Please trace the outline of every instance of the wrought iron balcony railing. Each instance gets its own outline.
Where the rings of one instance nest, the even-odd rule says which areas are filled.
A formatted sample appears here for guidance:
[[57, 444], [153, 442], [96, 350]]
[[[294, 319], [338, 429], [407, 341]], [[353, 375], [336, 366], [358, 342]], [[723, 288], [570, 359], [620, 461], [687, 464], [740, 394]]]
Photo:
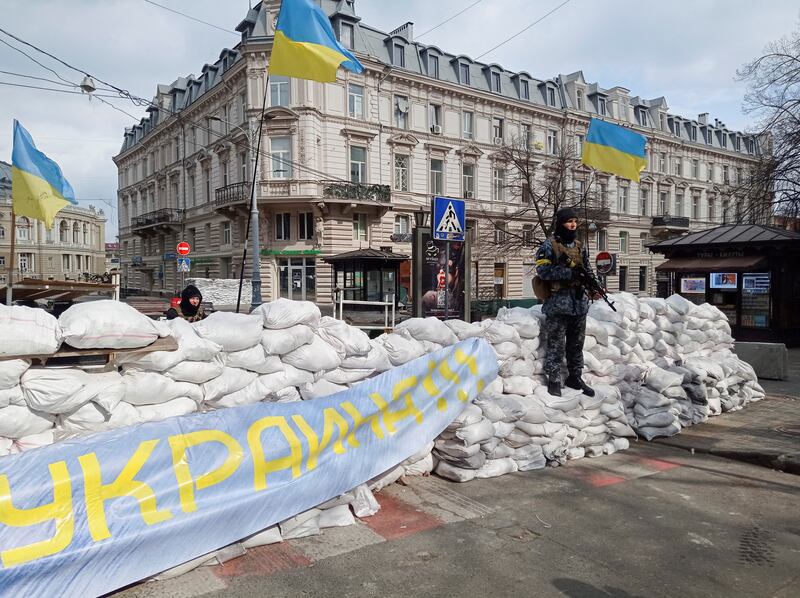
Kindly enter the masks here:
[[245, 182], [236, 182], [215, 190], [215, 206], [218, 207], [249, 200], [250, 196], [250, 189], [251, 183]]
[[683, 229], [688, 230], [690, 225], [690, 221], [689, 217], [677, 216], [672, 216], [665, 214], [666, 215], [654, 216], [652, 217], [651, 226], [656, 227], [672, 229]]
[[359, 201], [376, 201], [382, 203], [389, 203], [391, 198], [391, 191], [390, 186], [386, 185], [358, 183], [345, 182], [339, 181], [322, 181], [323, 189], [323, 196], [329, 198], [349, 199]]
[[153, 211], [132, 218], [131, 225], [132, 230], [160, 224], [172, 224], [180, 222], [180, 211], [176, 209], [165, 208]]

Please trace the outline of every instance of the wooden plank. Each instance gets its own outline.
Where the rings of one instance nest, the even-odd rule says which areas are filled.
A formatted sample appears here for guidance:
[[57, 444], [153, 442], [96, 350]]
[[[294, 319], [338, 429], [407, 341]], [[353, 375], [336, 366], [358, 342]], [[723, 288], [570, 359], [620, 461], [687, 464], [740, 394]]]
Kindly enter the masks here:
[[96, 356], [101, 355], [128, 354], [136, 355], [150, 353], [156, 351], [168, 351], [175, 350], [179, 347], [174, 337], [170, 336], [168, 337], [159, 338], [151, 344], [144, 347], [127, 349], [98, 348], [80, 349], [74, 348], [65, 343], [55, 353], [38, 355], [0, 355], [0, 361], [16, 359], [28, 359], [45, 361], [49, 359], [68, 357]]

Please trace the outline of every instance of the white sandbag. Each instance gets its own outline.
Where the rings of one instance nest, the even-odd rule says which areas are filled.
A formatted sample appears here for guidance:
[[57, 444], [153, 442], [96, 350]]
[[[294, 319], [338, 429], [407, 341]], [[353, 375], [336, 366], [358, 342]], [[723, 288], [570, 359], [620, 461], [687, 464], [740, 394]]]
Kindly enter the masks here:
[[587, 316], [586, 321], [586, 334], [594, 337], [599, 344], [604, 345], [608, 345], [608, 334], [605, 327], [599, 322], [590, 316]]
[[635, 431], [626, 423], [619, 421], [611, 420], [606, 423], [606, 427], [611, 435], [617, 437], [636, 437]]
[[222, 351], [222, 346], [199, 335], [196, 327], [191, 323], [181, 318], [176, 318], [167, 322], [173, 332], [172, 334], [178, 342], [179, 350], [182, 354], [184, 359], [195, 361], [205, 361], [209, 360]]
[[394, 483], [404, 475], [404, 468], [399, 465], [373, 478], [366, 483], [372, 492], [379, 492], [385, 487]]
[[316, 333], [339, 353], [342, 358], [349, 356], [360, 356], [367, 355], [370, 351], [372, 347], [369, 337], [365, 332], [358, 328], [349, 325], [345, 322], [328, 316], [323, 316], [320, 320]]
[[[0, 360], [0, 391], [12, 388], [18, 386], [21, 377], [30, 366], [31, 362], [25, 359], [11, 359], [9, 360]], [[6, 334], [5, 329], [2, 334]], [[0, 341], [1, 346], [3, 341]]]
[[229, 408], [241, 405], [252, 404], [265, 400], [268, 394], [257, 378], [244, 387], [240, 389], [216, 399], [206, 402], [215, 408]]
[[396, 366], [405, 364], [425, 354], [425, 350], [421, 344], [415, 340], [402, 335], [398, 333], [391, 333], [386, 335], [382, 335], [377, 339], [383, 346], [386, 351], [392, 365]]
[[481, 395], [474, 401], [474, 405], [478, 406], [481, 410], [483, 416], [493, 422], [501, 421], [505, 416], [501, 408], [491, 398]]
[[482, 336], [483, 332], [483, 328], [477, 323], [468, 323], [461, 320], [453, 319], [451, 320], [446, 320], [444, 323], [447, 327], [455, 333], [459, 340], [464, 340], [468, 338], [473, 338]]
[[353, 498], [351, 505], [355, 516], [359, 518], [369, 517], [377, 513], [381, 509], [379, 504], [366, 484], [361, 484], [352, 490]]
[[509, 359], [520, 355], [520, 345], [511, 341], [507, 341], [491, 345], [500, 360]]
[[395, 330], [400, 331], [405, 330], [415, 339], [420, 341], [425, 340], [447, 346], [454, 344], [459, 340], [455, 333], [438, 318], [432, 316], [425, 318], [414, 317], [403, 321], [396, 325]]
[[189, 397], [199, 403], [203, 400], [203, 391], [200, 385], [184, 382], [177, 382], [156, 372], [130, 370], [124, 372], [123, 379], [125, 386], [125, 392], [124, 401], [136, 406], [158, 404], [180, 397]]
[[507, 308], [503, 307], [498, 312], [496, 319], [510, 325], [516, 329], [522, 339], [531, 339], [536, 338], [540, 335], [541, 327], [540, 320], [527, 308], [516, 307], [512, 308]]
[[666, 299], [666, 302], [669, 307], [680, 315], [683, 316], [687, 315], [693, 308], [694, 304], [689, 301], [684, 297], [678, 294], [674, 294]]
[[503, 322], [496, 320], [485, 320], [480, 324], [483, 328], [483, 337], [492, 344], [496, 345], [507, 342], [513, 343], [519, 347], [521, 344], [521, 337], [515, 328]]
[[85, 402], [92, 401], [101, 408], [101, 410], [108, 414], [112, 412], [120, 402], [124, 399], [126, 388], [122, 377], [118, 371], [115, 369], [110, 371], [86, 371], [85, 385], [79, 393], [84, 394], [84, 400], [80, 399], [76, 399], [76, 403], [84, 404]]
[[315, 335], [311, 343], [300, 347], [289, 353], [285, 354], [282, 358], [283, 363], [307, 370], [313, 372], [317, 372], [329, 370], [339, 367], [341, 363], [341, 358], [334, 348], [328, 344], [318, 336]]
[[74, 304], [61, 314], [58, 321], [60, 325], [64, 342], [75, 348], [115, 348], [119, 349], [143, 347], [152, 343], [160, 336], [169, 336], [169, 326], [156, 322], [126, 303], [110, 300], [102, 300], [90, 302]]
[[306, 301], [297, 301], [284, 298], [280, 298], [275, 301], [264, 303], [250, 313], [262, 317], [263, 327], [269, 329], [283, 329], [302, 324], [317, 328], [322, 314], [316, 304]]
[[261, 316], [229, 312], [214, 312], [204, 319], [192, 324], [200, 336], [221, 346], [224, 352], [233, 352], [242, 350], [252, 347], [260, 342], [262, 334], [262, 320]]
[[298, 402], [303, 400], [297, 388], [292, 386], [283, 388], [267, 396], [266, 401], [281, 403]]
[[434, 470], [436, 474], [444, 478], [457, 482], [468, 482], [475, 478], [476, 474], [476, 470], [472, 469], [465, 469], [452, 465], [445, 461], [439, 461]]
[[150, 579], [154, 581], [162, 581], [176, 578], [186, 574], [204, 565], [219, 564], [216, 555], [218, 551], [215, 551], [190, 560], [152, 576]]
[[26, 406], [10, 405], [0, 410], [0, 437], [15, 439], [43, 432], [53, 427], [56, 419], [54, 415], [33, 411]]
[[339, 367], [325, 372], [321, 378], [337, 385], [344, 385], [348, 386], [364, 380], [373, 374], [375, 370], [369, 369], [348, 369]]
[[530, 395], [534, 393], [535, 384], [532, 378], [525, 376], [510, 376], [503, 379], [503, 384], [504, 392], [508, 394]]
[[82, 434], [130, 426], [141, 422], [138, 412], [134, 406], [125, 402], [121, 402], [109, 413], [105, 413], [96, 403], [89, 403], [71, 413], [63, 414], [58, 417], [57, 428], [72, 433]]
[[348, 369], [371, 369], [377, 372], [381, 372], [388, 371], [392, 366], [387, 353], [383, 345], [374, 340], [370, 340], [371, 348], [368, 354], [360, 356], [347, 356], [342, 360], [341, 367]]
[[233, 393], [245, 387], [258, 378], [258, 374], [247, 370], [225, 367], [219, 376], [207, 382], [202, 385], [203, 400], [210, 402], [215, 401], [226, 395]]
[[27, 404], [31, 409], [53, 414], [64, 413], [74, 410], [89, 401], [93, 397], [86, 397], [84, 393], [79, 393], [87, 383], [87, 376], [84, 371], [76, 368], [58, 368], [34, 367], [27, 370], [23, 375], [20, 382]]
[[469, 402], [462, 410], [447, 426], [445, 430], [454, 432], [461, 428], [479, 423], [484, 419], [483, 417], [482, 410], [479, 406]]
[[595, 302], [589, 305], [588, 315], [598, 321], [608, 322], [620, 326], [623, 322], [624, 316], [619, 310], [615, 311], [610, 308], [605, 302]]
[[[515, 359], [510, 359], [501, 365], [499, 373], [501, 377], [518, 376], [530, 377], [533, 376], [535, 369], [535, 364], [532, 358], [517, 358]], [[514, 394], [530, 394], [526, 393], [514, 392]]]
[[637, 428], [638, 435], [649, 441], [655, 438], [662, 437], [669, 437], [679, 433], [680, 431], [680, 426], [677, 422], [667, 427], [643, 427]]
[[480, 445], [456, 438], [446, 439], [441, 436], [434, 441], [434, 448], [436, 453], [439, 457], [450, 461], [470, 458], [477, 454], [481, 449]]
[[497, 477], [517, 471], [517, 464], [515, 460], [511, 458], [503, 458], [499, 459], [487, 460], [482, 467], [475, 471], [475, 478], [483, 479]]
[[43, 309], [20, 306], [10, 306], [0, 305], [0, 355], [13, 355], [17, 356], [36, 355], [48, 355], [54, 353], [60, 346], [62, 334], [58, 320]]
[[267, 355], [283, 355], [292, 351], [304, 345], [312, 343], [315, 337], [313, 330], [309, 327], [305, 325], [300, 324], [288, 328], [275, 330], [268, 329], [263, 331], [261, 337], [261, 344]]
[[299, 391], [303, 400], [311, 400], [323, 397], [347, 390], [348, 386], [333, 383], [323, 378], [315, 382], [307, 383], [299, 387]]
[[344, 504], [321, 511], [318, 523], [320, 529], [336, 527], [343, 527], [355, 524], [355, 520], [348, 504]]
[[285, 540], [293, 539], [317, 535], [320, 533], [319, 521], [321, 512], [319, 509], [314, 508], [283, 521], [278, 524], [280, 529], [281, 535]]
[[244, 369], [261, 374], [266, 374], [280, 371], [283, 367], [282, 363], [277, 355], [268, 355], [262, 345], [260, 344], [248, 349], [223, 354], [224, 365], [230, 367]]
[[259, 376], [258, 380], [266, 394], [272, 394], [289, 387], [298, 387], [314, 381], [314, 374], [309, 371], [297, 368], [289, 364], [285, 364], [284, 369], [280, 372]]
[[162, 373], [173, 380], [183, 382], [190, 382], [196, 384], [202, 384], [211, 380], [221, 375], [225, 367], [221, 357], [218, 355], [208, 362], [183, 361]]
[[437, 351], [443, 348], [443, 345], [427, 340], [417, 340], [422, 345], [424, 350], [426, 354], [429, 354]]
[[13, 441], [12, 439], [0, 437], [0, 457], [5, 456], [10, 454], [13, 446]]
[[645, 385], [656, 392], [663, 393], [667, 388], [681, 385], [683, 381], [683, 375], [665, 370], [656, 366], [651, 366], [646, 372], [644, 380]]
[[284, 540], [281, 535], [279, 526], [276, 524], [244, 539], [240, 542], [245, 549], [248, 549], [281, 542]]
[[52, 428], [42, 432], [25, 436], [14, 440], [10, 452], [12, 454], [23, 452], [37, 448], [50, 445], [54, 443], [54, 431]]
[[171, 417], [189, 414], [198, 410], [197, 402], [192, 399], [185, 397], [179, 397], [160, 404], [146, 405], [135, 407], [142, 422], [163, 420]]
[[434, 456], [430, 453], [424, 457], [409, 464], [403, 466], [406, 476], [425, 476], [431, 473], [434, 468]]
[[0, 390], [0, 409], [11, 404], [18, 405], [26, 405], [23, 392], [21, 386], [18, 385], [7, 389]]

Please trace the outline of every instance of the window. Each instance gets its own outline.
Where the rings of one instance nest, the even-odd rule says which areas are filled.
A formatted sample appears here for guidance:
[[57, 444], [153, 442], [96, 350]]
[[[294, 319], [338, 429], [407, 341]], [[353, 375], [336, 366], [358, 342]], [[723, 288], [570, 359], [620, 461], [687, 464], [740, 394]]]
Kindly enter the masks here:
[[522, 124], [520, 129], [521, 133], [521, 143], [525, 149], [531, 149], [531, 142], [533, 138], [532, 131], [532, 126], [528, 124]]
[[245, 182], [248, 180], [247, 171], [247, 152], [239, 152], [239, 168], [240, 172], [239, 181], [241, 182]]
[[526, 80], [520, 80], [520, 94], [522, 99], [530, 99], [529, 82]]
[[62, 254], [62, 269], [64, 272], [68, 272], [72, 270], [72, 256], [68, 254]]
[[355, 118], [364, 118], [364, 89], [362, 85], [348, 84], [348, 112], [350, 117]]
[[619, 266], [619, 291], [627, 291], [627, 282], [628, 266]]
[[230, 220], [221, 224], [222, 228], [221, 241], [222, 245], [229, 245], [232, 243], [231, 234], [231, 225]]
[[204, 187], [204, 199], [207, 203], [211, 199], [210, 194], [211, 189], [210, 178], [210, 171], [207, 167], [203, 169]]
[[607, 113], [606, 106], [606, 99], [602, 97], [598, 97], [597, 103], [598, 109], [598, 114], [604, 117]]
[[[0, 266], [4, 267], [6, 264], [6, 257], [4, 256], [0, 256]], [[51, 257], [50, 259], [52, 259]]]
[[629, 233], [626, 231], [619, 231], [619, 253], [628, 253], [628, 247]]
[[547, 132], [546, 143], [547, 153], [552, 155], [556, 154], [558, 150], [557, 139], [558, 134], [556, 130], [548, 130]]
[[77, 223], [73, 223], [72, 234], [72, 243], [76, 245], [79, 243], [79, 227]]
[[[247, 99], [246, 93], [242, 92], [239, 96], [239, 104], [240, 104], [239, 108], [240, 122], [244, 123], [246, 119]], [[194, 140], [194, 131], [192, 137]]]
[[493, 132], [493, 136], [496, 143], [501, 143], [504, 137], [504, 121], [502, 118], [494, 117], [492, 120], [493, 126], [492, 128]]
[[432, 55], [428, 55], [428, 76], [438, 79], [439, 77], [439, 60], [438, 56]]
[[684, 193], [681, 191], [676, 191], [675, 204], [675, 215], [680, 217], [683, 216], [684, 210], [683, 201], [684, 203]]
[[5, 230], [3, 226], [1, 224], [0, 227], [0, 239], [4, 239], [5, 237]]
[[351, 50], [354, 49], [354, 26], [343, 22], [340, 26], [340, 41], [344, 47]]
[[555, 89], [552, 87], [548, 86], [546, 87], [547, 101], [547, 105], [552, 107], [556, 107], [556, 100]]
[[639, 266], [639, 292], [643, 292], [647, 291], [647, 266]]
[[350, 180], [354, 183], [362, 183], [366, 182], [366, 148], [354, 146], [350, 148]]
[[462, 176], [463, 198], [474, 198], [475, 182], [474, 178], [475, 172], [475, 166], [472, 164], [462, 164]]
[[713, 145], [713, 129], [707, 127], [706, 132], [706, 140], [708, 145]]
[[[707, 210], [708, 214], [708, 220], [714, 221], [716, 217], [715, 210], [715, 203], [713, 198], [709, 196], [708, 200], [708, 206]], [[699, 198], [698, 196], [697, 201], [698, 207], [699, 205]], [[694, 204], [693, 206], [693, 213], [694, 211]], [[699, 206], [697, 210], [699, 211]]]
[[405, 155], [395, 155], [394, 161], [395, 169], [394, 183], [395, 189], [402, 191], [409, 191], [409, 156]]
[[722, 169], [723, 177], [723, 183], [725, 184], [730, 184], [729, 168], [727, 165], [723, 165]]
[[673, 174], [676, 176], [682, 176], [682, 157], [673, 157]]
[[501, 244], [505, 242], [507, 237], [508, 226], [506, 222], [494, 222], [494, 244]]
[[692, 163], [692, 178], [697, 179], [699, 178], [699, 160], [693, 158]]
[[363, 241], [367, 241], [367, 214], [361, 213], [355, 213], [353, 216], [353, 240]]
[[681, 121], [675, 118], [673, 118], [673, 134], [677, 136], [680, 136], [681, 132]]
[[696, 142], [697, 140], [697, 126], [695, 125], [691, 125], [690, 129], [690, 137], [691, 141]]
[[298, 239], [303, 240], [309, 240], [313, 238], [314, 232], [314, 218], [312, 212], [302, 212], [298, 214]]
[[443, 195], [443, 160], [439, 159], [430, 159], [430, 193], [433, 195]]
[[602, 207], [607, 207], [608, 203], [608, 185], [604, 182], [599, 182], [599, 196], [600, 202]]
[[501, 78], [500, 74], [496, 72], [491, 72], [492, 92], [501, 93]]
[[668, 202], [668, 192], [664, 191], [659, 192], [658, 214], [663, 215], [669, 213]]
[[[699, 219], [700, 205], [700, 196], [696, 194], [692, 196], [692, 219]], [[713, 206], [711, 202], [709, 204], [709, 209], [710, 213], [713, 209]]]
[[[31, 239], [31, 225], [29, 219], [26, 217], [20, 217], [17, 221], [16, 225], [17, 233], [17, 240], [26, 241]], [[78, 225], [74, 224], [75, 232], [74, 243], [78, 243], [77, 234], [77, 229]]]
[[584, 135], [576, 135], [575, 139], [575, 143], [576, 157], [581, 158], [582, 156], [582, 152], [584, 139]]
[[461, 63], [459, 65], [459, 80], [461, 84], [468, 85], [470, 84], [470, 68], [469, 64]]
[[277, 179], [288, 179], [292, 177], [291, 156], [291, 137], [273, 137], [271, 140], [272, 168], [272, 178]]
[[89, 232], [88, 227], [85, 223], [83, 226], [82, 234], [83, 238], [83, 245], [89, 245]]
[[405, 66], [405, 49], [403, 45], [397, 43], [393, 45], [393, 65], [404, 68]]
[[708, 162], [707, 167], [707, 181], [709, 182], [713, 182], [713, 164]]
[[650, 191], [649, 187], [643, 186], [640, 189], [640, 215], [644, 216], [648, 215], [649, 201], [650, 201], [649, 192]]
[[291, 216], [289, 213], [277, 213], [275, 216], [275, 239], [287, 241], [290, 240]]
[[640, 249], [641, 253], [645, 253], [647, 252], [647, 248], [646, 246], [648, 242], [648, 233], [644, 232], [645, 233], [640, 233]]
[[394, 222], [394, 234], [408, 234], [410, 230], [410, 220], [408, 215], [396, 215]]
[[68, 243], [68, 226], [65, 221], [61, 221], [59, 228], [59, 241], [63, 243]]
[[617, 213], [624, 214], [628, 213], [629, 207], [629, 187], [625, 186], [620, 186], [618, 189], [618, 198]]
[[404, 96], [395, 96], [394, 100], [395, 106], [395, 127], [402, 129], [408, 129], [408, 117], [409, 107], [408, 98]]
[[727, 148], [727, 142], [728, 134], [722, 131], [720, 135], [721, 145], [723, 148]]
[[733, 181], [737, 184], [742, 184], [744, 181], [743, 176], [743, 172], [742, 168], [736, 168], [735, 173], [735, 181]]
[[723, 224], [727, 224], [729, 222], [730, 214], [730, 207], [728, 198], [722, 201], [722, 214]]
[[606, 229], [601, 229], [597, 231], [597, 247], [598, 251], [606, 251], [608, 246], [608, 235]]
[[576, 108], [579, 110], [584, 110], [584, 95], [582, 90], [577, 90], [576, 93]]
[[648, 112], [646, 108], [641, 108], [641, 107], [637, 109], [637, 120], [640, 125], [644, 126], [648, 126]]
[[493, 168], [493, 199], [496, 201], [505, 201], [505, 176], [506, 174], [505, 169], [499, 168]]
[[524, 224], [522, 230], [522, 241], [523, 245], [528, 246], [532, 246], [534, 243], [534, 230], [533, 225], [529, 224]]
[[574, 191], [577, 196], [582, 197], [584, 193], [585, 189], [585, 182], [582, 180], [575, 180], [573, 183], [573, 187]]
[[435, 104], [429, 104], [429, 125], [433, 131], [433, 127], [441, 127], [441, 113], [442, 109], [441, 105]]
[[474, 135], [474, 113], [472, 112], [466, 111], [462, 113], [462, 134], [463, 138], [468, 139], [473, 139]]
[[280, 106], [287, 107], [290, 103], [290, 97], [289, 78], [285, 76], [272, 75], [269, 82], [270, 88], [270, 106]]
[[220, 163], [220, 168], [222, 183], [223, 188], [229, 184], [229, 165], [228, 160], [222, 160]]
[[658, 171], [662, 173], [666, 173], [666, 169], [667, 157], [666, 153], [661, 153], [659, 154], [658, 163]]

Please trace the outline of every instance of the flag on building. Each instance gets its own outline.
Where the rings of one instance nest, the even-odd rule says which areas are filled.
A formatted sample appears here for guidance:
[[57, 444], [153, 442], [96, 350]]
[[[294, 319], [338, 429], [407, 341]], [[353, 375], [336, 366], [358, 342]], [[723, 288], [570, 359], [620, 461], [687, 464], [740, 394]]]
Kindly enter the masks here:
[[640, 173], [646, 166], [647, 162], [645, 153], [646, 137], [624, 127], [592, 118], [583, 147], [582, 156], [582, 163], [587, 166], [638, 182]]
[[18, 121], [14, 120], [12, 160], [12, 206], [15, 216], [23, 216], [43, 221], [48, 228], [52, 228], [55, 214], [68, 204], [77, 204], [72, 187], [64, 177], [58, 165], [37, 149], [29, 133]]
[[364, 67], [351, 52], [344, 48], [335, 37], [329, 18], [312, 0], [283, 0], [277, 22], [269, 68], [269, 74], [334, 83], [339, 65], [355, 73], [363, 73]]

